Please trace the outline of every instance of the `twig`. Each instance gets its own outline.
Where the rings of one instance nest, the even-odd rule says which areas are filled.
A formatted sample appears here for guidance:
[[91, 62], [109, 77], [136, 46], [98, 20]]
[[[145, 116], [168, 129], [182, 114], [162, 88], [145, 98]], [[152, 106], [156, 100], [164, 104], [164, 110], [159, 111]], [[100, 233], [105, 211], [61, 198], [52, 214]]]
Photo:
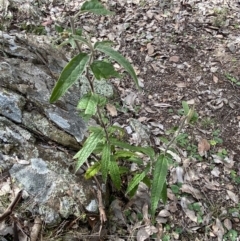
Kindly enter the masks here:
[[20, 200], [21, 199], [23, 190], [20, 190], [13, 201], [12, 202], [8, 207], [6, 211], [1, 215], [0, 216], [0, 222], [4, 221], [5, 219], [11, 215], [14, 209]]
[[41, 230], [42, 226], [42, 220], [38, 217], [36, 217], [34, 221], [34, 224], [31, 231], [30, 238], [31, 241], [36, 241]]
[[102, 198], [102, 194], [100, 190], [98, 188], [97, 192], [98, 202], [98, 206], [100, 215], [100, 219], [101, 223], [99, 231], [99, 236], [101, 235], [102, 225], [103, 227], [103, 222], [106, 222], [107, 220], [106, 214], [105, 212], [103, 203]]

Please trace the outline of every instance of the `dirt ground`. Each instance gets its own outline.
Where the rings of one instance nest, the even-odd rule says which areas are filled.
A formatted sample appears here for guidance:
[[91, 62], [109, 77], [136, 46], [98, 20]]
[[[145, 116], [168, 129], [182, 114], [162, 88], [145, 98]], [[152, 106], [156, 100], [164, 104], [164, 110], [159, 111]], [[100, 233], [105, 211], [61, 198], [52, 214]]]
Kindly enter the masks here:
[[[186, 101], [190, 105], [195, 107], [198, 117], [195, 123], [184, 128], [181, 137], [176, 144], [177, 156], [182, 160], [171, 164], [168, 179], [168, 200], [166, 206], [160, 205], [158, 210], [157, 221], [153, 226], [155, 231], [146, 231], [143, 212], [133, 206], [126, 209], [127, 199], [118, 197], [121, 204], [122, 220], [118, 217], [105, 227], [106, 237], [98, 240], [240, 240], [240, 207], [239, 200], [240, 168], [240, 54], [240, 1], [231, 0], [196, 1], [198, 0], [174, 1], [129, 0], [127, 1], [109, 0], [104, 2], [109, 9], [116, 13], [113, 17], [93, 17], [89, 15], [78, 18], [77, 25], [84, 26], [85, 31], [94, 32], [91, 36], [97, 39], [109, 39], [115, 42], [119, 51], [131, 61], [141, 82], [142, 90], [137, 91], [127, 75], [120, 81], [112, 81], [120, 96], [113, 103], [119, 101], [122, 105], [118, 110], [118, 116], [112, 119], [113, 123], [117, 122], [124, 126], [128, 126], [130, 118], [138, 119], [143, 124], [147, 126], [151, 134], [151, 143], [157, 149], [161, 149], [162, 137], [170, 139], [175, 127], [179, 126], [181, 118], [182, 101]], [[65, 25], [69, 25], [68, 16], [76, 11], [81, 1], [71, 1], [65, 5], [59, 1], [49, 3], [42, 1], [38, 7], [41, 13], [40, 24], [46, 25], [50, 35], [56, 22]], [[198, 151], [198, 145], [201, 139], [205, 139], [212, 145], [207, 155], [200, 157]], [[20, 16], [21, 22], [25, 21], [23, 16], [15, 15], [15, 25], [19, 25]], [[126, 96], [133, 96], [130, 104], [125, 104]], [[150, 233], [141, 236], [140, 229]], [[57, 9], [61, 14], [56, 16], [52, 13]], [[179, 185], [179, 175], [185, 181]], [[180, 169], [184, 174], [178, 174]]]

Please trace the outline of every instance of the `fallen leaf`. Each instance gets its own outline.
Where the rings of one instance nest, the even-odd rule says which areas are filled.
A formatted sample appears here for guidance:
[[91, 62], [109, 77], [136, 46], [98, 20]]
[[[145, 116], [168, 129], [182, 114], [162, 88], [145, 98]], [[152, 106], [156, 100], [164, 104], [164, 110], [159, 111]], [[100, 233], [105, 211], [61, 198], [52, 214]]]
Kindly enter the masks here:
[[187, 184], [183, 184], [181, 188], [181, 191], [187, 193], [191, 194], [191, 195], [197, 199], [202, 199], [203, 197], [203, 196], [199, 190], [195, 188], [194, 188], [191, 186]]
[[153, 234], [158, 232], [157, 228], [153, 226], [148, 225], [138, 230], [137, 235], [137, 241], [144, 241], [150, 237], [150, 235], [154, 235]]
[[137, 241], [144, 241], [149, 238], [149, 234], [146, 232], [145, 228], [142, 228], [138, 230], [137, 235]]
[[191, 202], [186, 198], [188, 197], [182, 197], [180, 203], [181, 206], [187, 217], [194, 222], [197, 222], [197, 216], [196, 216], [194, 211], [189, 209], [188, 207]]
[[227, 190], [227, 193], [231, 200], [237, 204], [239, 203], [239, 199], [238, 196], [231, 191], [229, 190]]
[[142, 211], [143, 217], [145, 224], [148, 224], [148, 226], [151, 222], [148, 216], [148, 205], [146, 202], [143, 206]]
[[218, 167], [214, 167], [212, 171], [211, 172], [212, 175], [216, 177], [219, 177], [219, 174], [222, 172], [220, 172]]
[[124, 99], [125, 103], [130, 106], [133, 106], [136, 98], [137, 96], [134, 92], [130, 92]]
[[163, 103], [154, 103], [153, 106], [158, 107], [164, 107], [162, 108], [173, 106], [171, 104]]
[[171, 215], [169, 211], [165, 209], [164, 209], [160, 211], [158, 215], [158, 216], [163, 217], [169, 217]]
[[115, 106], [111, 104], [108, 103], [106, 106], [107, 109], [111, 116], [117, 116], [117, 111]]
[[222, 224], [220, 220], [217, 218], [216, 221], [216, 223], [212, 225], [213, 233], [218, 236], [218, 241], [223, 240], [222, 237], [223, 239], [224, 232], [225, 232]]
[[224, 226], [228, 229], [226, 230], [231, 230], [232, 228], [232, 221], [231, 223], [230, 219], [225, 219], [224, 222]]
[[169, 59], [170, 62], [175, 62], [175, 63], [179, 62], [180, 59], [179, 56], [171, 56]]
[[176, 83], [176, 86], [180, 88], [182, 88], [186, 87], [186, 83], [184, 82], [178, 82], [180, 83]]
[[145, 110], [150, 113], [155, 113], [157, 112], [148, 107], [145, 107]]
[[147, 45], [148, 55], [150, 56], [154, 53], [154, 49], [152, 45], [150, 44], [152, 43], [148, 43]]
[[214, 83], [218, 83], [218, 78], [214, 75], [213, 74], [213, 79]]
[[206, 155], [207, 151], [210, 149], [210, 145], [206, 139], [201, 139], [198, 144], [198, 152], [200, 156], [202, 156]]
[[150, 118], [148, 118], [144, 116], [140, 117], [138, 119], [139, 122], [143, 122], [148, 120]]
[[179, 183], [183, 183], [183, 168], [179, 166], [177, 168], [176, 166], [176, 170], [177, 182]]
[[0, 191], [0, 196], [3, 196], [10, 193], [11, 191], [11, 189], [10, 182], [3, 182], [2, 184], [1, 182], [0, 188], [1, 186]]
[[120, 200], [116, 199], [111, 203], [111, 205], [110, 206], [114, 216], [117, 220], [125, 224], [126, 223], [125, 218], [122, 211], [122, 202]]

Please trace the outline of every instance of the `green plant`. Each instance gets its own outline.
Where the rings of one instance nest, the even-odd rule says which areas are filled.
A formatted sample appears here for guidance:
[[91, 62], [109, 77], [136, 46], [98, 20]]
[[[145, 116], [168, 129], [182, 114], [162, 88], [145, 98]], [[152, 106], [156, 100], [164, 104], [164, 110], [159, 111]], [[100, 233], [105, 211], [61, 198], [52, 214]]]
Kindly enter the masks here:
[[196, 111], [195, 112], [195, 107], [194, 105], [191, 109], [189, 106], [187, 102], [186, 101], [182, 101], [182, 108], [177, 112], [181, 115], [187, 116], [188, 114], [188, 123], [193, 124], [198, 120], [198, 115]]
[[180, 190], [181, 186], [182, 188], [182, 183], [177, 183], [177, 185], [175, 184], [171, 185], [170, 187], [173, 193], [178, 195], [181, 191]]
[[227, 155], [228, 154], [226, 149], [222, 148], [224, 149], [220, 149], [217, 153], [218, 156], [224, 159]]
[[182, 133], [178, 135], [176, 139], [176, 144], [183, 149], [187, 151], [187, 153], [188, 157], [192, 157], [198, 159], [200, 162], [202, 159], [202, 158], [198, 153], [198, 149], [196, 145], [192, 143], [190, 139], [189, 140], [189, 135], [186, 133]]
[[[133, 176], [132, 180], [128, 183], [126, 194], [132, 196], [137, 189], [140, 182], [144, 182], [151, 187], [151, 214], [153, 218], [160, 198], [165, 203], [167, 198], [166, 187], [166, 178], [168, 170], [168, 163], [171, 158], [167, 152], [186, 122], [191, 122], [195, 112], [186, 104], [183, 104], [185, 117], [184, 117], [180, 126], [175, 135], [162, 153], [156, 154], [152, 147], [146, 147], [132, 146], [124, 140], [125, 133], [122, 128], [115, 126], [111, 126], [110, 121], [105, 111], [105, 107], [109, 100], [105, 97], [95, 92], [94, 84], [99, 81], [106, 81], [112, 78], [120, 78], [121, 76], [114, 68], [112, 61], [115, 61], [122, 66], [125, 70], [132, 78], [139, 89], [138, 79], [129, 61], [118, 52], [111, 47], [113, 43], [109, 41], [101, 41], [93, 44], [87, 34], [80, 30], [76, 31], [74, 21], [77, 16], [86, 12], [93, 13], [100, 15], [112, 15], [113, 13], [107, 10], [101, 3], [96, 0], [90, 0], [83, 4], [79, 13], [70, 19], [71, 27], [71, 33], [59, 27], [59, 32], [64, 33], [62, 45], [69, 44], [74, 48], [78, 49], [79, 53], [71, 59], [62, 72], [51, 94], [50, 101], [52, 103], [58, 100], [73, 84], [84, 76], [88, 81], [90, 86], [90, 90], [82, 96], [77, 106], [81, 113], [82, 118], [87, 121], [93, 117], [97, 119], [98, 125], [89, 127], [89, 136], [84, 142], [81, 148], [74, 157], [76, 160], [76, 172], [90, 158], [94, 158], [95, 163], [86, 170], [85, 177], [88, 178], [95, 177], [97, 173], [101, 173], [104, 183], [110, 178], [117, 189], [121, 189], [121, 175], [126, 173], [129, 170], [121, 164], [124, 162], [133, 162], [137, 163], [139, 167], [139, 171], [127, 174]], [[146, 155], [150, 160], [146, 166], [140, 156]], [[83, 53], [81, 45], [85, 45], [87, 50]], [[152, 180], [148, 179], [152, 176]]]
[[215, 8], [214, 10], [214, 14], [217, 16], [213, 19], [213, 25], [217, 27], [220, 27], [224, 25], [226, 21], [226, 18], [228, 13], [228, 9], [226, 8]]
[[209, 117], [206, 117], [201, 120], [201, 124], [203, 128], [209, 128], [213, 126], [214, 126], [215, 122], [214, 119], [213, 119]]
[[231, 170], [230, 172], [230, 176], [233, 181], [237, 184], [240, 184], [240, 177], [236, 172], [235, 170]]
[[212, 133], [213, 138], [214, 139], [210, 140], [210, 144], [213, 146], [217, 145], [218, 144], [222, 144], [223, 142], [223, 141], [220, 137], [220, 132], [222, 132], [218, 129], [214, 130]]
[[240, 81], [239, 81], [234, 77], [230, 74], [228, 73], [226, 73], [225, 76], [228, 80], [237, 85], [240, 86]]
[[198, 223], [202, 223], [203, 221], [203, 216], [202, 207], [200, 203], [196, 202], [196, 203], [189, 204], [188, 207], [189, 209], [196, 212], [197, 216], [197, 221]]
[[238, 240], [238, 232], [232, 229], [231, 229], [224, 235], [223, 240], [224, 241], [229, 241], [227, 240], [234, 241]]

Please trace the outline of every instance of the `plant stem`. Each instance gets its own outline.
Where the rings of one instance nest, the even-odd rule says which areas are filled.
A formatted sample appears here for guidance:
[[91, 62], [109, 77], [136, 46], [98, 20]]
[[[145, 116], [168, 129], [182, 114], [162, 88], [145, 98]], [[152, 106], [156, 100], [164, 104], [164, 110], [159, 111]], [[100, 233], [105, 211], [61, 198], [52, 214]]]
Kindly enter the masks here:
[[165, 155], [168, 150], [173, 143], [176, 139], [179, 134], [184, 126], [185, 122], [188, 117], [188, 115], [184, 116], [184, 117], [178, 129], [175, 133], [173, 137], [167, 145], [165, 149], [164, 154]]
[[[70, 17], [70, 22], [72, 33], [74, 36], [76, 33], [76, 31], [74, 23], [74, 17]], [[81, 48], [82, 44], [79, 44], [78, 41], [74, 40], [75, 43], [78, 49], [79, 53], [83, 52], [82, 51]]]

